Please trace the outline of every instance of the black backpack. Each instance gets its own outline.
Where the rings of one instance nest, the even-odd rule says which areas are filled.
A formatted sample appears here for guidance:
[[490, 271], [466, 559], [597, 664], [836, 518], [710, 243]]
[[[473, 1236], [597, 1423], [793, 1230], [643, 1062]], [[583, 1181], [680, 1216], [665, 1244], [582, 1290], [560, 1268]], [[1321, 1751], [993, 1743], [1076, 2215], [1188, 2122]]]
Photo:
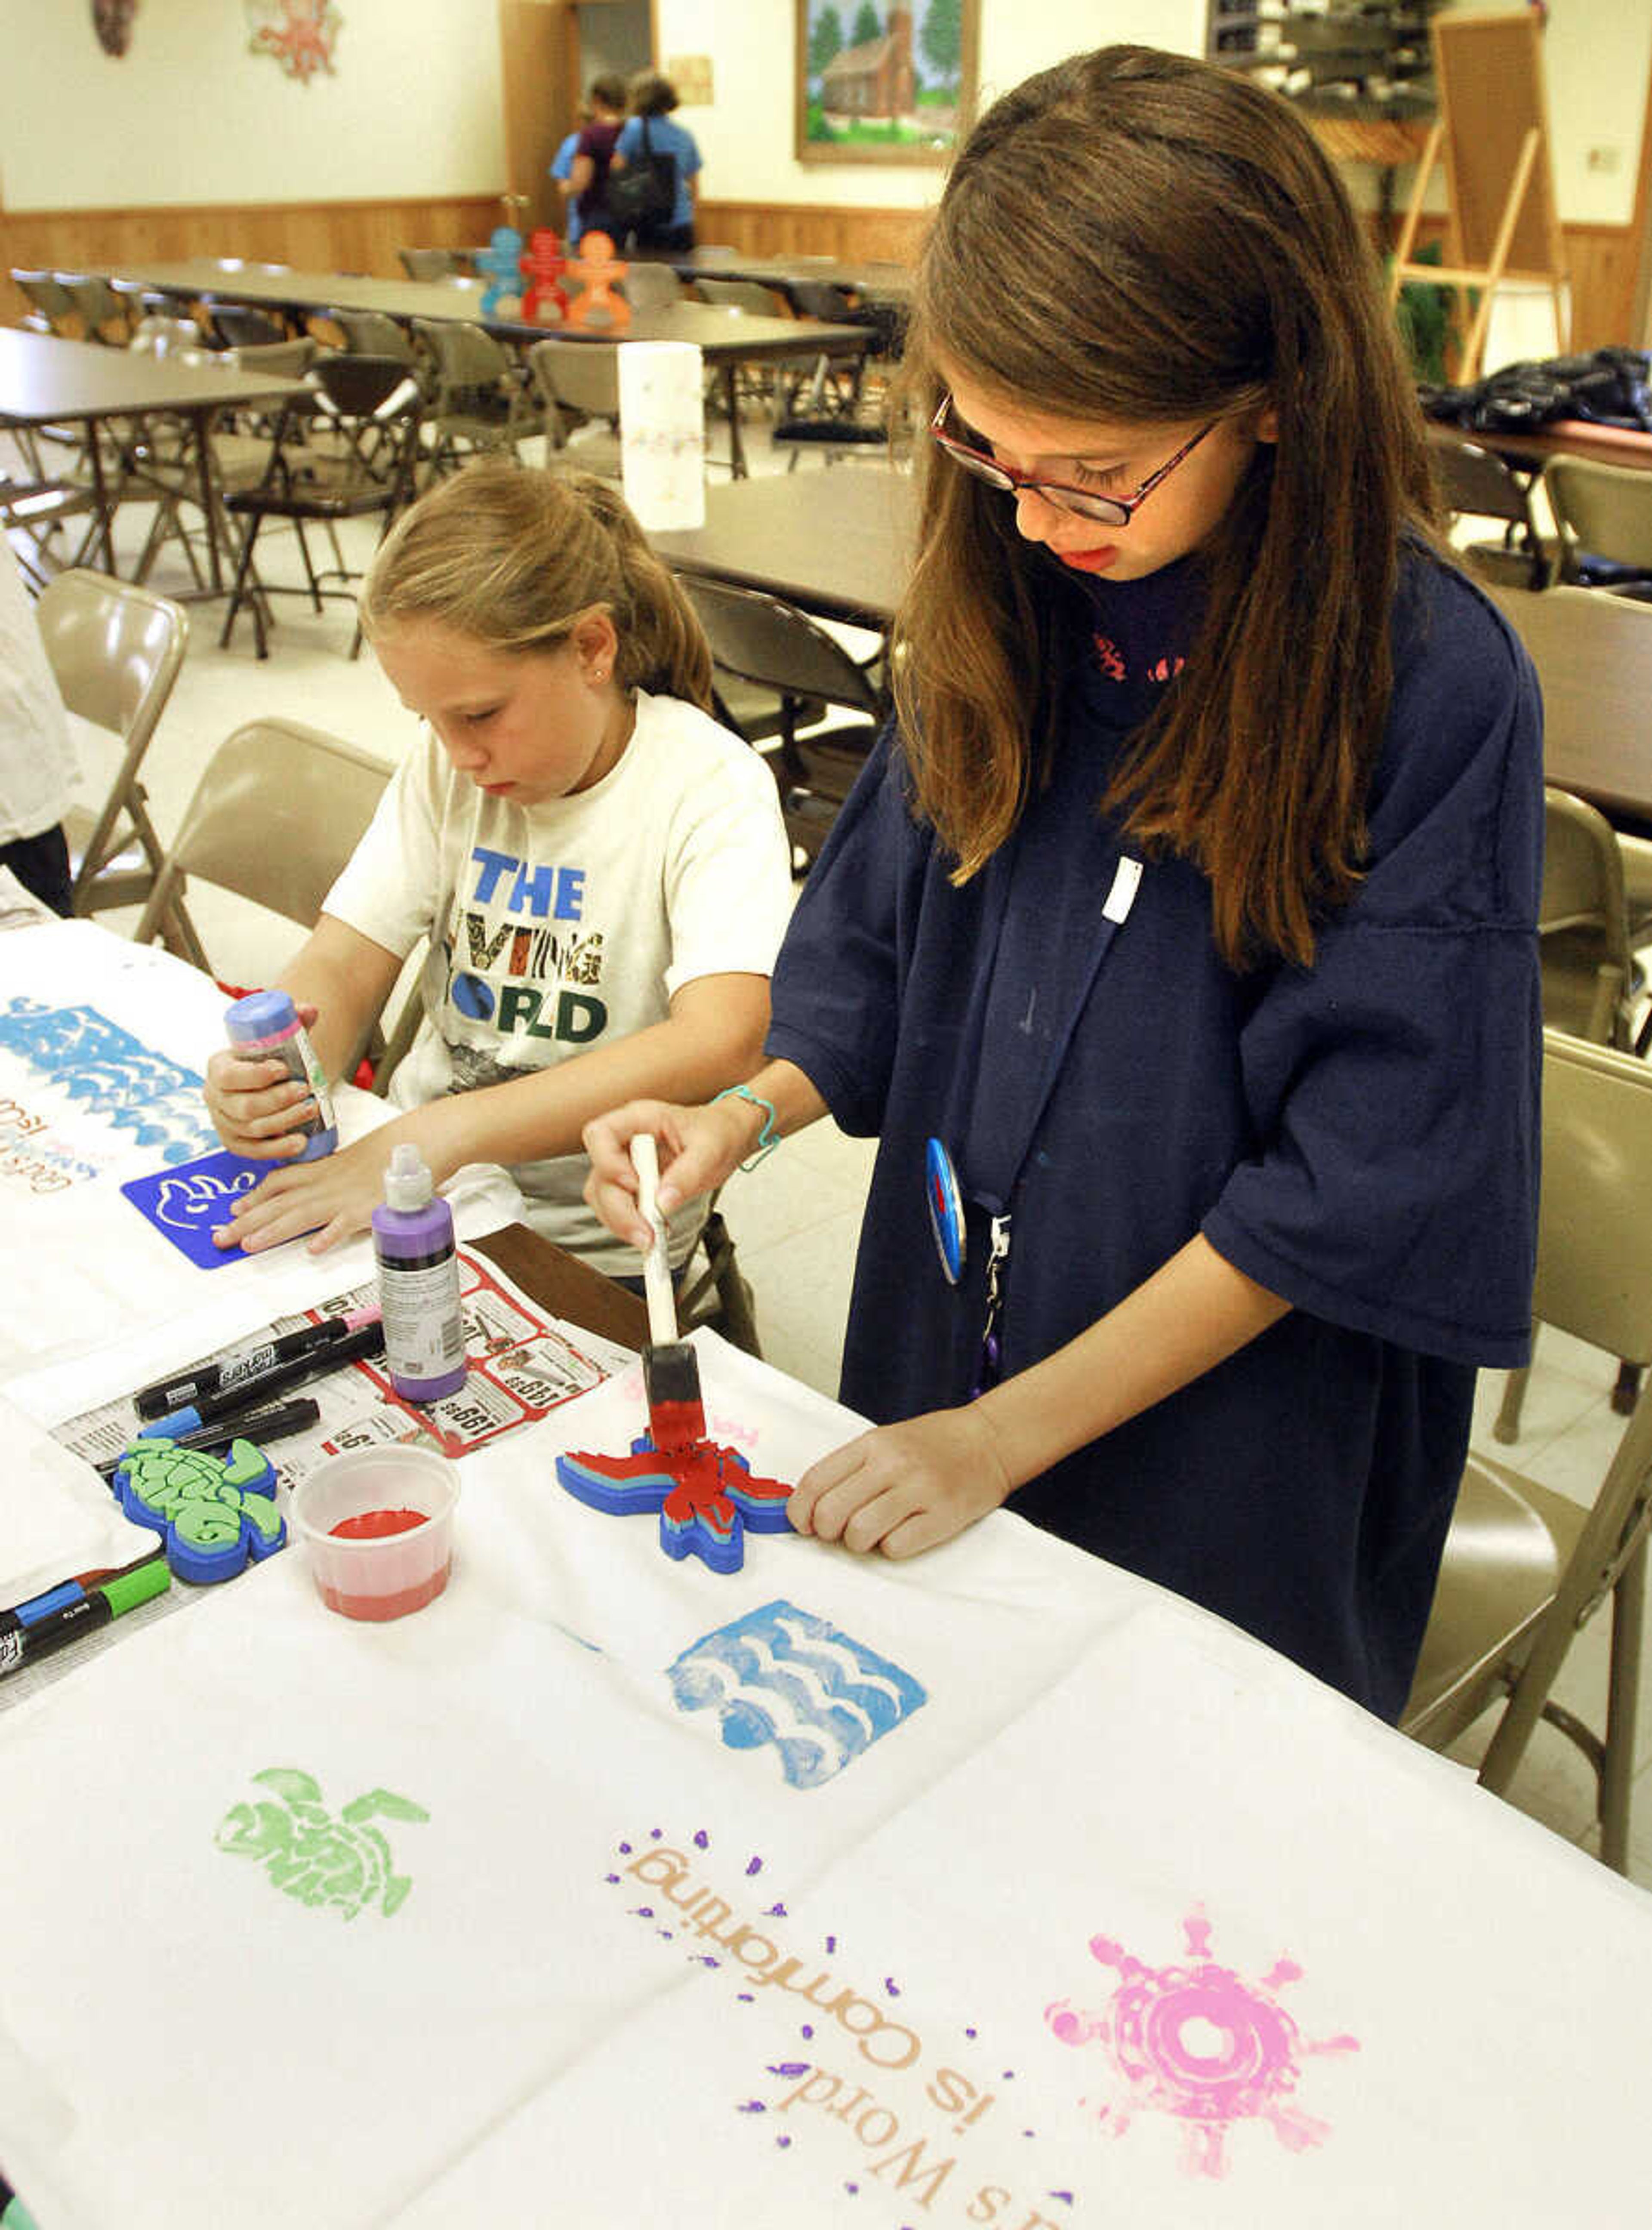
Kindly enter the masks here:
[[676, 204], [677, 164], [674, 155], [652, 151], [647, 118], [642, 123], [643, 151], [640, 159], [628, 160], [626, 170], [616, 172], [611, 169], [607, 182], [605, 200], [617, 234], [643, 235], [668, 228]]

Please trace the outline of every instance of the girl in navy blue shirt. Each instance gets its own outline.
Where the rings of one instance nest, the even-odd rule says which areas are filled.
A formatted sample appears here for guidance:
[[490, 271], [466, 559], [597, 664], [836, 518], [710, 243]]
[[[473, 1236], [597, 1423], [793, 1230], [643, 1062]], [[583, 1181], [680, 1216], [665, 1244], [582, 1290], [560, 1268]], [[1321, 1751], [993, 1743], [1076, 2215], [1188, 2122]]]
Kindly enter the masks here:
[[[1239, 76], [1160, 51], [1118, 47], [1060, 64], [997, 102], [955, 164], [919, 270], [907, 369], [930, 427], [916, 572], [893, 635], [897, 712], [809, 876], [775, 974], [767, 1067], [706, 1109], [638, 1103], [588, 1128], [592, 1201], [619, 1233], [643, 1242], [624, 1141], [646, 1126], [662, 1140], [662, 1201], [717, 1183], [759, 1144], [823, 1114], [880, 1140], [852, 1298], [841, 1391], [879, 1427], [813, 1466], [793, 1497], [794, 1524], [857, 1550], [915, 1554], [1000, 1505], [1221, 1613], [1389, 1718], [1405, 1702], [1467, 1443], [1475, 1368], [1524, 1359], [1534, 1247], [1540, 1028], [1535, 926], [1541, 847], [1540, 720], [1533, 678], [1509, 628], [1438, 549], [1423, 431], [1364, 238], [1334, 173], [1289, 106]], [[955, 1173], [963, 1243], [948, 1276], [930, 1234]]]

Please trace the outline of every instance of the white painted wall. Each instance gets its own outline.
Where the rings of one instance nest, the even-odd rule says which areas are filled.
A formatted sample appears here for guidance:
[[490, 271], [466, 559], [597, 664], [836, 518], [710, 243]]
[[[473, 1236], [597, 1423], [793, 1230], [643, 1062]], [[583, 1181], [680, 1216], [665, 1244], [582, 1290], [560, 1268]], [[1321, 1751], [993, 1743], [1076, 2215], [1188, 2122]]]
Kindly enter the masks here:
[[172, 203], [272, 203], [498, 192], [504, 177], [498, 15], [492, 0], [343, 0], [335, 74], [299, 83], [268, 57], [252, 55], [242, 0], [140, 0], [129, 53], [107, 57], [94, 38], [88, 0], [0, 0], [0, 195], [10, 209], [132, 207]]
[[[680, 110], [678, 118], [695, 135], [707, 165], [703, 190], [708, 198], [856, 206], [922, 207], [936, 200], [944, 173], [937, 166], [860, 163], [828, 165], [800, 164], [794, 158], [794, 0], [657, 0], [660, 56], [706, 54], [714, 56], [714, 106]], [[1192, 53], [1203, 52], [1205, 0], [983, 0], [979, 69], [983, 105], [1026, 76], [1076, 51], [1116, 42], [1135, 42]]]
[[[140, 0], [130, 55], [106, 57], [92, 35], [89, 0], [0, 0], [0, 198], [12, 209], [319, 200], [498, 192], [505, 178], [497, 15], [493, 0], [343, 0], [337, 75], [301, 85], [250, 52], [241, 0]], [[715, 64], [715, 106], [681, 112], [703, 146], [711, 199], [920, 207], [935, 199], [942, 173], [923, 165], [799, 165], [793, 154], [794, 0], [657, 0], [661, 57], [710, 53]], [[1545, 46], [1559, 205], [1567, 222], [1622, 224], [1631, 217], [1643, 111], [1652, 66], [1652, 6], [1648, 0], [1564, 0], [1552, 8]], [[986, 100], [1072, 50], [1134, 39], [1191, 53], [1203, 48], [1205, 0], [983, 0], [980, 74]], [[1609, 168], [1589, 168], [1592, 148], [1607, 149]], [[1486, 8], [1491, 0], [1453, 0], [1463, 9]]]

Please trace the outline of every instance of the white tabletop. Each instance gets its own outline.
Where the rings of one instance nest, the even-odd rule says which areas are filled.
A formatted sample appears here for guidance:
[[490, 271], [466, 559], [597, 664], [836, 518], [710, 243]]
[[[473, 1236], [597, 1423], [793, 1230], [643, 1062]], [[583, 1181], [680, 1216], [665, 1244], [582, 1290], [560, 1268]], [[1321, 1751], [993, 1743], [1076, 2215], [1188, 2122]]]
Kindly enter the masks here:
[[[915, 1563], [865, 1562], [795, 1537], [749, 1537], [737, 1573], [662, 1555], [655, 1519], [592, 1510], [557, 1484], [558, 1453], [622, 1451], [642, 1421], [640, 1383], [627, 1373], [464, 1460], [454, 1578], [438, 1602], [394, 1626], [357, 1626], [322, 1608], [299, 1556], [284, 1552], [0, 1717], [0, 2165], [46, 2230], [209, 2224], [683, 2226], [1308, 2226], [1637, 2224], [1643, 2220], [1643, 2075], [1652, 2048], [1652, 1910], [1644, 1896], [1231, 1627], [1001, 1513]], [[216, 1023], [111, 964], [101, 932], [46, 930], [0, 936], [0, 1016], [22, 999], [93, 1008], [169, 1060], [204, 1059]], [[712, 1428], [761, 1473], [786, 1478], [855, 1427], [834, 1405], [710, 1339], [701, 1362]], [[111, 1196], [96, 1227], [48, 1199], [29, 1222], [31, 1259], [51, 1260], [53, 1216], [98, 1290], [133, 1242]], [[81, 1393], [103, 1393], [166, 1336], [154, 1323], [115, 1330], [76, 1359]], [[31, 1427], [72, 1395], [62, 1362], [0, 1384]], [[204, 1278], [235, 1329], [235, 1270]], [[9, 1468], [0, 1498], [29, 1490], [28, 1463]]]

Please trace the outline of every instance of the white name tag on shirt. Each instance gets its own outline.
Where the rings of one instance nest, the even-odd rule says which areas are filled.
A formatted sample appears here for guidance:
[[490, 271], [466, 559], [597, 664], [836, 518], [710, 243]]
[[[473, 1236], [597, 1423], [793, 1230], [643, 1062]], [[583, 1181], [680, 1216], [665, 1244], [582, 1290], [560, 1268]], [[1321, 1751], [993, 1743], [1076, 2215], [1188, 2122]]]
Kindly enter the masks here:
[[1103, 910], [1103, 918], [1121, 925], [1127, 918], [1135, 898], [1142, 877], [1143, 864], [1140, 860], [1121, 855]]

